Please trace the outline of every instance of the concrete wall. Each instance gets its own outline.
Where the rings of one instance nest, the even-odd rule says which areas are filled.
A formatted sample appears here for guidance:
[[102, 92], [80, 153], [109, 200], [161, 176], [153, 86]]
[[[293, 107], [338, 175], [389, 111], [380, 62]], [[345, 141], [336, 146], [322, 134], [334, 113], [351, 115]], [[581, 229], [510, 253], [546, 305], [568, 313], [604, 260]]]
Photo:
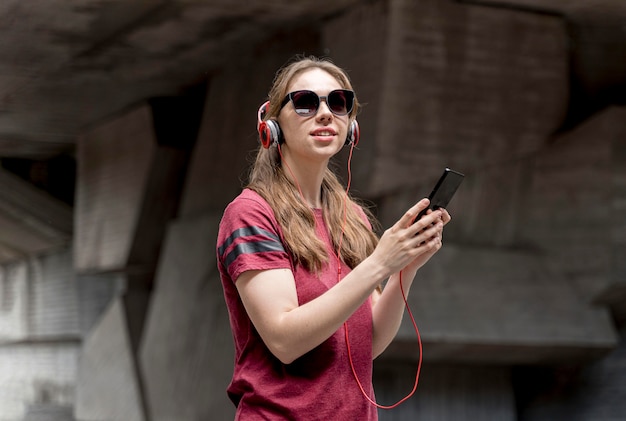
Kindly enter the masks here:
[[[619, 109], [606, 111], [571, 133], [553, 136], [567, 110], [568, 64], [565, 27], [559, 17], [434, 1], [370, 2], [332, 20], [320, 31], [295, 32], [246, 50], [208, 80], [202, 118], [176, 216], [172, 215], [150, 291], [150, 305], [134, 345], [119, 345], [138, 376], [119, 386], [143, 395], [143, 403], [132, 409], [114, 397], [133, 419], [195, 419], [218, 413], [228, 418], [233, 410], [223, 392], [232, 366], [225, 312], [210, 255], [214, 226], [225, 204], [237, 194], [256, 146], [255, 111], [264, 98], [274, 71], [296, 51], [329, 55], [349, 71], [361, 100], [367, 104], [360, 116], [363, 140], [354, 157], [355, 191], [376, 203], [383, 223], [389, 226], [416, 198], [427, 193], [443, 166], [448, 165], [467, 173], [468, 177], [451, 207], [455, 219], [446, 233], [446, 248], [422, 273], [410, 301], [421, 327], [428, 367], [418, 397], [395, 411], [380, 413], [386, 419], [421, 417], [452, 419], [468, 413], [475, 419], [516, 419], [515, 391], [509, 370], [512, 365], [573, 363], [582, 364], [601, 357], [617, 346], [618, 339], [608, 308], [590, 304], [594, 297], [611, 283], [611, 245], [597, 232], [611, 233], [609, 214], [600, 210], [613, 199], [603, 180], [612, 172], [611, 149], [621, 134]], [[407, 323], [378, 365], [376, 380], [383, 400], [401, 397], [417, 359], [415, 334]], [[122, 139], [131, 135], [122, 122], [139, 112], [130, 110], [113, 124]], [[80, 419], [95, 419], [103, 405], [83, 406]], [[584, 146], [586, 138], [600, 130], [601, 135], [592, 154]], [[100, 349], [89, 347], [96, 361], [107, 362]], [[103, 382], [95, 390], [110, 397], [111, 385]], [[108, 361], [113, 372], [121, 370], [119, 361]], [[137, 212], [138, 204], [127, 203], [127, 212]], [[106, 153], [97, 156], [107, 169]], [[434, 398], [447, 404], [430, 404]], [[116, 313], [129, 311], [118, 305]]]
[[[424, 419], [425, 420], [487, 420], [510, 421], [517, 420], [515, 405], [515, 398], [511, 381], [511, 370], [507, 367], [471, 365], [473, 366], [428, 364], [422, 368], [416, 393], [399, 407], [379, 410], [379, 419], [383, 421]], [[392, 363], [377, 363], [374, 375], [377, 402], [382, 405], [391, 406], [409, 394], [414, 385], [417, 366], [402, 361]]]
[[20, 421], [33, 406], [45, 405], [49, 408], [69, 408], [73, 406], [80, 344], [78, 302], [78, 296], [71, 261], [71, 250], [66, 249], [60, 251], [4, 265], [0, 268], [0, 317], [0, 421]]
[[[46, 349], [41, 358], [45, 381], [34, 379], [35, 374], [1, 368], [0, 409], [13, 417], [38, 417], [41, 404], [52, 403], [81, 421], [230, 419], [235, 411], [224, 393], [232, 370], [232, 345], [214, 257], [215, 229], [223, 208], [239, 191], [257, 145], [256, 110], [265, 98], [276, 69], [296, 53], [328, 55], [349, 71], [361, 102], [366, 104], [359, 118], [363, 135], [353, 161], [353, 193], [377, 204], [376, 212], [386, 227], [419, 198], [426, 194], [445, 165], [466, 173], [466, 180], [449, 208], [454, 219], [446, 230], [443, 249], [420, 273], [409, 300], [424, 339], [424, 364], [417, 395], [395, 410], [380, 412], [381, 420], [416, 419], [570, 419], [575, 412], [582, 420], [626, 411], [620, 394], [626, 385], [619, 373], [624, 343], [615, 325], [623, 321], [624, 305], [623, 223], [625, 188], [624, 107], [605, 108], [568, 132], [558, 132], [569, 109], [568, 30], [559, 16], [436, 0], [382, 0], [365, 2], [315, 28], [288, 28], [258, 43], [253, 39], [190, 92], [175, 98], [148, 99], [85, 131], [78, 144], [78, 172], [73, 249], [34, 261], [25, 260], [0, 270], [0, 331], [6, 343], [0, 346], [0, 361], [38, 361], [34, 350]], [[416, 335], [407, 318], [393, 344], [376, 362], [375, 386], [381, 404], [393, 403], [411, 390], [418, 358]], [[555, 403], [546, 402], [552, 391], [537, 385], [564, 372], [563, 363], [581, 373], [566, 378], [574, 395], [558, 394]], [[344, 176], [346, 171], [344, 151], [335, 162]], [[29, 281], [35, 279], [58, 279], [59, 284]], [[43, 338], [56, 338], [54, 343], [38, 343]]]
[[626, 332], [622, 328], [620, 346], [604, 358], [585, 366], [571, 366], [552, 371], [538, 371], [528, 370], [524, 377], [525, 391], [521, 400], [523, 405], [519, 420], [526, 421], [570, 420], [575, 421], [592, 420], [615, 421], [623, 419], [624, 415], [624, 401], [626, 397], [624, 383], [626, 376]]
[[[74, 266], [86, 286], [83, 295], [90, 299], [96, 285], [113, 281], [124, 285], [122, 292], [113, 286], [103, 291], [113, 293], [114, 300], [104, 307], [98, 299], [93, 305], [86, 306], [83, 327], [88, 330], [82, 350], [78, 376], [75, 415], [79, 420], [149, 420], [147, 389], [143, 376], [149, 379], [150, 372], [142, 373], [139, 364], [139, 348], [143, 338], [158, 263], [168, 224], [177, 212], [189, 157], [198, 132], [197, 128], [203, 105], [204, 89], [175, 98], [154, 98], [112, 118], [101, 126], [87, 132], [79, 141], [79, 155]], [[95, 317], [94, 307], [105, 311], [100, 320]], [[160, 376], [158, 382], [166, 381]]]

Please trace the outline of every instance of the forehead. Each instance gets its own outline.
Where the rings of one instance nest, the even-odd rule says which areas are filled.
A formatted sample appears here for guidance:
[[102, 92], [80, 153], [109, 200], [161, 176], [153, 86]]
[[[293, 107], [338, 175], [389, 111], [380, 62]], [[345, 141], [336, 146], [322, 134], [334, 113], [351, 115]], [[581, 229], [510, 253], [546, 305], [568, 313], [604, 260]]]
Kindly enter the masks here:
[[319, 94], [324, 94], [336, 89], [341, 89], [342, 87], [338, 80], [327, 71], [317, 68], [313, 68], [304, 71], [295, 76], [289, 84], [288, 89], [289, 92], [306, 89], [311, 90]]

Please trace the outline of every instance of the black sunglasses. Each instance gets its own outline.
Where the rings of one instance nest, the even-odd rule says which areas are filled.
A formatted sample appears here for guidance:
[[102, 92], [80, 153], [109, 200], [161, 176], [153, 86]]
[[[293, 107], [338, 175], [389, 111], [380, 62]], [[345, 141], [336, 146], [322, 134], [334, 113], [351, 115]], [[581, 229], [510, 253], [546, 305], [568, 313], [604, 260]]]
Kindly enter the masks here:
[[327, 96], [318, 96], [315, 92], [308, 90], [301, 90], [292, 92], [286, 95], [281, 104], [281, 110], [291, 100], [295, 111], [298, 115], [307, 117], [315, 115], [319, 108], [321, 100], [326, 101], [328, 107], [332, 113], [338, 116], [348, 115], [352, 110], [354, 102], [354, 91], [343, 89], [332, 90]]

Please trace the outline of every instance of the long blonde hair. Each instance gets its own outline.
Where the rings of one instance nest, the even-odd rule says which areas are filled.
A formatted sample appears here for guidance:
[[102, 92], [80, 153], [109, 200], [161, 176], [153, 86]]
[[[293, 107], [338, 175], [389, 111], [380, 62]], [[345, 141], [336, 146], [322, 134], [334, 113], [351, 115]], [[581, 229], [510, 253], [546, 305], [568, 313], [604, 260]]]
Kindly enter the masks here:
[[[297, 187], [285, 174], [275, 147], [268, 149], [260, 147], [250, 174], [248, 187], [263, 197], [271, 206], [282, 229], [286, 245], [296, 265], [301, 265], [311, 271], [319, 271], [329, 258], [326, 248], [315, 232], [315, 217], [313, 211], [300, 195]], [[334, 173], [327, 168], [324, 175], [321, 188], [323, 212], [324, 217], [334, 249], [338, 251], [340, 258], [352, 269], [372, 253], [378, 241], [378, 237], [367, 224], [360, 212], [361, 207], [346, 192]], [[349, 79], [343, 70], [328, 60], [314, 57], [307, 57], [296, 60], [279, 70], [269, 93], [269, 105], [265, 119], [275, 118], [280, 112], [281, 103], [293, 78], [308, 69], [317, 68], [324, 70], [334, 77], [344, 89], [353, 90]], [[349, 116], [350, 121], [356, 118], [358, 103], [355, 97], [355, 104]], [[372, 226], [377, 223], [370, 213], [363, 208]]]

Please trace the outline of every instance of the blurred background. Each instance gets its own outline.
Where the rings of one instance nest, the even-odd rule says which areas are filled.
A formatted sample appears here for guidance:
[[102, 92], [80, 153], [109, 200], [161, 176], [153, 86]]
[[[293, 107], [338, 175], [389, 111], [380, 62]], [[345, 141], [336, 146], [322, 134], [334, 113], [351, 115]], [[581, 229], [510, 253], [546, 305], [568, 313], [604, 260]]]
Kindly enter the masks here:
[[[352, 161], [352, 194], [367, 200], [386, 228], [419, 198], [426, 196], [446, 165], [467, 175], [449, 208], [454, 220], [446, 229], [443, 249], [420, 271], [409, 300], [422, 335], [424, 362], [416, 395], [395, 410], [379, 412], [381, 420], [623, 420], [626, 409], [626, 5], [623, 0], [244, 0], [1, 0], [0, 9], [0, 421], [184, 421], [233, 419], [234, 409], [224, 392], [232, 373], [232, 341], [215, 258], [215, 235], [222, 209], [239, 192], [257, 146], [256, 111], [265, 99], [276, 70], [297, 54], [326, 56], [348, 71], [364, 109], [358, 117], [362, 137]], [[379, 402], [388, 406], [406, 395], [412, 388], [419, 354], [416, 335], [407, 316], [395, 342], [375, 363], [375, 386]], [[347, 155], [344, 151], [334, 163], [345, 181]]]

